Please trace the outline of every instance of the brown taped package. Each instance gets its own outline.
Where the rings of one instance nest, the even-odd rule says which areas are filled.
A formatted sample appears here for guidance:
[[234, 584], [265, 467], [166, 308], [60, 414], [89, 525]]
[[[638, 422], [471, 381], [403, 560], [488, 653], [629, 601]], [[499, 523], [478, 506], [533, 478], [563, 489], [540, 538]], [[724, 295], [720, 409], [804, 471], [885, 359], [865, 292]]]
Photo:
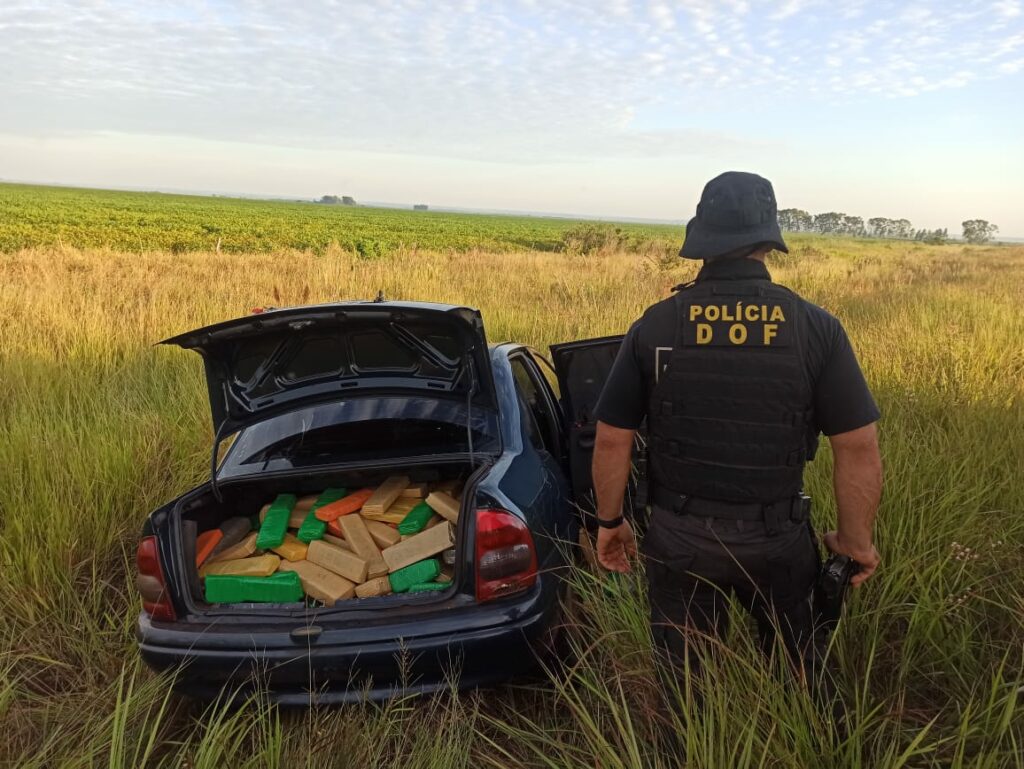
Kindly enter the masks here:
[[453, 532], [450, 524], [445, 523], [426, 530], [412, 537], [384, 550], [381, 554], [388, 568], [392, 572], [435, 555], [453, 546]]

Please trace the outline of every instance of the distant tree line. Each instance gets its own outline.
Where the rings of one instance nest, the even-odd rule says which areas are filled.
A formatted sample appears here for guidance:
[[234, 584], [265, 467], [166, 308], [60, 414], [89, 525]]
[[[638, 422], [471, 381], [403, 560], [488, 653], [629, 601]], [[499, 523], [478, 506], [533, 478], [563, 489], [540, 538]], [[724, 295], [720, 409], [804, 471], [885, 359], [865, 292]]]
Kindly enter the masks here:
[[922, 229], [915, 232], [914, 240], [931, 244], [944, 244], [948, 242], [949, 238], [947, 228], [931, 230]]
[[341, 196], [341, 197], [334, 195], [324, 195], [318, 202], [322, 204], [337, 205], [356, 206], [357, 204], [353, 197], [349, 196]]
[[[778, 219], [781, 230], [792, 232], [803, 232], [854, 237], [866, 237], [914, 240], [929, 243], [946, 243], [949, 238], [947, 229], [926, 230], [914, 228], [912, 222], [906, 219], [893, 219], [882, 217], [871, 218], [866, 221], [861, 217], [838, 212], [828, 212], [813, 215], [801, 209], [790, 208], [778, 211]], [[989, 242], [999, 227], [981, 219], [963, 221], [963, 239], [969, 243], [982, 243]]]

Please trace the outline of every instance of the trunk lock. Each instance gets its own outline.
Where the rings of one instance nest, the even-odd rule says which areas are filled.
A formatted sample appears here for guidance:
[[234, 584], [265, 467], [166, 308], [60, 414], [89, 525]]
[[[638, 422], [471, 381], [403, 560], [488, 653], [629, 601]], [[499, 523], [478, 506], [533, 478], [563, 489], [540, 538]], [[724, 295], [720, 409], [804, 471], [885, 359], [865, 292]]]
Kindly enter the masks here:
[[292, 630], [290, 634], [291, 639], [296, 642], [314, 642], [318, 639], [322, 632], [322, 627], [314, 625], [308, 625], [299, 627]]

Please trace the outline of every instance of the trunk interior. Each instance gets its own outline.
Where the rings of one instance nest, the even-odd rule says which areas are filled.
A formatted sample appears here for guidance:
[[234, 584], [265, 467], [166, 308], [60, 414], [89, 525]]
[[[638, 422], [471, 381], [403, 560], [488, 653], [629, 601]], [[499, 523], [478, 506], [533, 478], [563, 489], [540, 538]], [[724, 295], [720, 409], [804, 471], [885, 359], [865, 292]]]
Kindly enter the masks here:
[[[245, 613], [300, 614], [313, 607], [332, 607], [337, 610], [383, 607], [414, 601], [420, 603], [443, 598], [459, 585], [471, 516], [459, 514], [463, 500], [472, 498], [472, 490], [484, 470], [479, 459], [475, 466], [468, 461], [390, 464], [386, 468], [342, 470], [233, 479], [219, 485], [220, 501], [209, 486], [182, 500], [176, 512], [182, 569], [186, 579], [190, 601], [196, 613]], [[369, 497], [363, 506], [321, 524], [312, 523], [313, 530], [325, 523], [328, 529], [317, 537], [302, 529], [304, 523], [322, 519], [315, 514], [318, 501], [327, 513], [329, 501], [358, 503], [360, 490]], [[289, 581], [289, 598], [251, 597], [263, 587], [266, 579]], [[404, 590], [398, 585], [410, 572], [393, 577], [410, 560], [414, 572], [430, 579]], [[211, 575], [219, 585], [241, 586], [246, 597], [235, 600], [211, 592]], [[281, 527], [282, 507], [288, 509], [285, 541], [273, 548], [274, 531], [267, 531]], [[417, 543], [426, 555], [419, 557], [411, 541], [425, 534]], [[371, 534], [371, 544], [360, 540], [360, 530]], [[358, 571], [360, 561], [369, 565], [365, 574]], [[295, 591], [294, 583], [301, 583], [301, 597]], [[391, 547], [402, 544], [401, 555]]]

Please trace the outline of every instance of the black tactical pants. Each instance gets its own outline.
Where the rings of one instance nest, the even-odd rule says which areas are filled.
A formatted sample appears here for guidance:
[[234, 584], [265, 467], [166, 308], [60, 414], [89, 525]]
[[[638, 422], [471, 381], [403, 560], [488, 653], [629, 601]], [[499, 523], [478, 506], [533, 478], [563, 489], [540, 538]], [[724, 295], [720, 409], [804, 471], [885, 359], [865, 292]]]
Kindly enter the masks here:
[[648, 578], [652, 633], [656, 646], [666, 653], [678, 676], [688, 658], [691, 672], [699, 668], [696, 650], [707, 636], [722, 636], [727, 628], [729, 595], [733, 593], [757, 620], [761, 649], [769, 654], [776, 644], [777, 627], [794, 668], [809, 681], [816, 681], [821, 650], [815, 644], [811, 596], [819, 565], [819, 554], [809, 524], [785, 520], [770, 535], [762, 521], [737, 521], [677, 514], [655, 505], [649, 529], [642, 544]]

